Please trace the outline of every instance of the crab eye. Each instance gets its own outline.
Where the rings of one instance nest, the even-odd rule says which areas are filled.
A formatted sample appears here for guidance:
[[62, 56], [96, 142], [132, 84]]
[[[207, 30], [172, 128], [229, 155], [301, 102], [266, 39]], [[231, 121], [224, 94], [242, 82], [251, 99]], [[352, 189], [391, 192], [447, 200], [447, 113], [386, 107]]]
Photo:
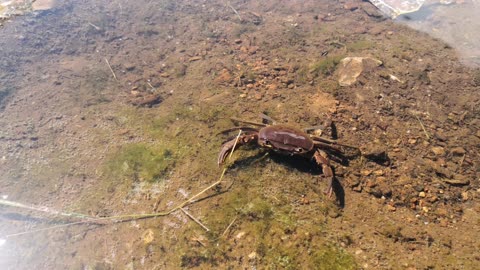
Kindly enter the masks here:
[[296, 147], [295, 151], [300, 153], [303, 152], [303, 148], [299, 148], [301, 147], [297, 148]]

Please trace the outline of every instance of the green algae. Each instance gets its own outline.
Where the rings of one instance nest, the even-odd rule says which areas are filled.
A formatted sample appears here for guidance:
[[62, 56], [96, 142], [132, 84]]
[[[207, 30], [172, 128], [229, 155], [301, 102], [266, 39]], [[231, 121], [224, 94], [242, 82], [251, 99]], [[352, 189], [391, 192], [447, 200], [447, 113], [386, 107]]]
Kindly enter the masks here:
[[[291, 181], [286, 183], [278, 183], [279, 177], [290, 169], [284, 169], [279, 165], [279, 171], [271, 173], [267, 170], [258, 170], [266, 164], [260, 164], [244, 168], [238, 172], [227, 173], [226, 178], [233, 178], [234, 184], [231, 189], [215, 198], [215, 207], [206, 212], [202, 220], [211, 230], [206, 234], [208, 239], [208, 245], [186, 248], [181, 250], [181, 259], [183, 267], [205, 267], [225, 264], [231, 267], [238, 267], [238, 257], [231, 255], [241, 256], [246, 260], [254, 260], [256, 265], [264, 269], [328, 269], [321, 266], [335, 266], [331, 269], [356, 269], [356, 264], [352, 257], [340, 248], [325, 239], [325, 219], [328, 214], [329, 202], [319, 202], [315, 205], [299, 207], [292, 195], [277, 191], [283, 186], [294, 194], [301, 193], [304, 187], [295, 183], [295, 176], [304, 174], [292, 172]], [[186, 233], [187, 238], [193, 237], [199, 233], [193, 229]]]
[[356, 52], [370, 49], [375, 47], [375, 43], [371, 41], [367, 40], [358, 40], [358, 41], [351, 43], [347, 44], [346, 46], [349, 51]]
[[314, 63], [310, 66], [310, 73], [311, 73], [317, 76], [323, 75], [324, 76], [328, 76], [333, 74], [336, 68], [336, 67], [344, 57], [343, 55], [336, 55], [334, 56], [328, 56], [323, 59], [318, 61]]
[[174, 153], [167, 147], [162, 145], [152, 146], [140, 143], [123, 146], [119, 151], [114, 153], [107, 163], [106, 168], [106, 173], [110, 179], [131, 179], [134, 181], [141, 181], [156, 182], [161, 180], [165, 176], [169, 169], [173, 167], [175, 163]]
[[345, 251], [333, 245], [325, 245], [322, 249], [318, 250], [313, 254], [312, 259], [313, 264], [311, 269], [324, 270], [349, 270], [358, 269], [358, 266], [355, 261], [352, 255], [349, 254]]

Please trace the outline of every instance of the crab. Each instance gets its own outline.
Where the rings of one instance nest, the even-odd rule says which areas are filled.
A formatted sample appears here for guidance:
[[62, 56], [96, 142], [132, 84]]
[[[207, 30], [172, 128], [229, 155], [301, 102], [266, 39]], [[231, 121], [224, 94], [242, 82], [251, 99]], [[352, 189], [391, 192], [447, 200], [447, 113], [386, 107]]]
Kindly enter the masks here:
[[315, 161], [316, 164], [322, 168], [322, 172], [327, 181], [328, 186], [325, 192], [330, 198], [333, 192], [334, 173], [330, 163], [328, 152], [342, 153], [341, 144], [337, 144], [335, 141], [311, 135], [306, 132], [296, 128], [278, 124], [269, 125], [234, 119], [236, 121], [256, 125], [260, 128], [248, 127], [235, 127], [221, 132], [226, 133], [237, 130], [241, 130], [240, 135], [224, 143], [218, 156], [218, 165], [220, 166], [224, 163], [227, 156], [237, 148], [243, 145], [254, 144], [260, 147], [265, 148], [284, 155], [293, 156], [300, 156]]

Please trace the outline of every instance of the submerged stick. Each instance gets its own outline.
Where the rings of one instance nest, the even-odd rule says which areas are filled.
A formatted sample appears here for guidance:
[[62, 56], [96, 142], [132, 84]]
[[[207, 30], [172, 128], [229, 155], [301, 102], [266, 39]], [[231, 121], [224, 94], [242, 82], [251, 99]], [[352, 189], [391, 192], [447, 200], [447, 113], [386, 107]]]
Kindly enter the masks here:
[[228, 231], [232, 225], [233, 225], [237, 218], [237, 215], [230, 223], [226, 228], [222, 234], [221, 237], [225, 236]]
[[416, 118], [420, 124], [422, 128], [427, 139], [430, 140], [430, 137], [427, 132], [423, 124], [417, 115], [415, 115]]
[[241, 22], [242, 20], [242, 19], [236, 9], [229, 3], [226, 4], [233, 10], [233, 11], [237, 16], [238, 17]]
[[105, 56], [104, 58], [115, 80], [118, 81], [117, 77], [110, 64], [107, 58]]
[[183, 208], [180, 208], [181, 211], [190, 218], [198, 224], [208, 232], [209, 231], [211, 230], [203, 224], [196, 218], [188, 212]]
[[77, 213], [69, 212], [62, 212], [46, 207], [42, 206], [38, 206], [28, 205], [8, 200], [0, 199], [0, 205], [11, 206], [9, 207], [14, 207], [31, 210], [35, 211], [42, 212], [52, 215], [58, 215], [68, 217], [83, 218], [94, 219], [95, 217], [90, 216]]

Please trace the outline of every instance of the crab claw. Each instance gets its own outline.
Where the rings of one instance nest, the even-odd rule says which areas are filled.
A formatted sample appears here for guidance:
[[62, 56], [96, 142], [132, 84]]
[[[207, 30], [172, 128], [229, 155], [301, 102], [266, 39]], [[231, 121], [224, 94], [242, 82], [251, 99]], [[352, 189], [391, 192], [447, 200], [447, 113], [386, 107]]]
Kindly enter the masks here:
[[322, 166], [322, 171], [324, 175], [325, 178], [327, 178], [327, 189], [325, 190], [325, 194], [330, 198], [332, 197], [333, 191], [333, 182], [334, 176], [332, 168], [331, 168], [329, 160], [327, 155], [324, 151], [320, 150], [317, 150], [313, 156], [317, 164]]
[[227, 156], [230, 152], [234, 150], [235, 139], [234, 139], [232, 140], [231, 140], [222, 145], [222, 148], [218, 156], [218, 162], [217, 160], [218, 166], [221, 166], [224, 162]]
[[229, 141], [223, 144], [220, 153], [219, 153], [217, 162], [220, 167], [224, 162], [228, 155], [232, 152], [238, 147], [242, 145], [257, 141], [258, 136], [255, 132], [255, 134], [249, 134], [240, 136]]

